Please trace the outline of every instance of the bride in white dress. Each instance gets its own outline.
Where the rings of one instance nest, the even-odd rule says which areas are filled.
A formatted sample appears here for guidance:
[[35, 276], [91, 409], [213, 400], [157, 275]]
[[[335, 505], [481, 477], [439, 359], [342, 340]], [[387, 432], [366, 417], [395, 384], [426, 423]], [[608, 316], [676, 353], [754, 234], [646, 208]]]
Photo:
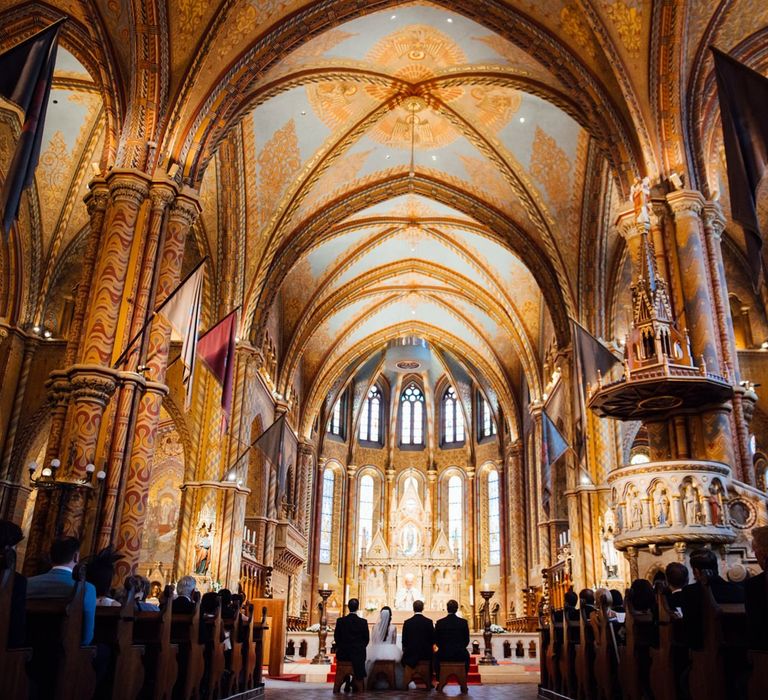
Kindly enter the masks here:
[[401, 670], [400, 660], [403, 652], [397, 644], [397, 631], [395, 625], [391, 624], [392, 612], [390, 607], [386, 606], [381, 609], [379, 619], [373, 629], [366, 651], [366, 673], [369, 678], [374, 663], [379, 660], [392, 660], [396, 662], [395, 668], [397, 675]]

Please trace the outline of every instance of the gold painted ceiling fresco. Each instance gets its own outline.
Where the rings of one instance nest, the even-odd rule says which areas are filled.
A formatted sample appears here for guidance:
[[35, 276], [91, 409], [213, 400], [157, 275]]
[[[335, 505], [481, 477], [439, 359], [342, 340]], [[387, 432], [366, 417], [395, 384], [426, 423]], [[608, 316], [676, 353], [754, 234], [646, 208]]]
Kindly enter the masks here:
[[[19, 228], [30, 253], [24, 258], [27, 317], [32, 323], [51, 315], [49, 307], [74, 278], [78, 244], [88, 216], [81, 202], [92, 174], [120, 162], [119, 136], [135, 117], [128, 108], [138, 66], [149, 64], [163, 82], [145, 101], [164, 105], [152, 136], [163, 168], [178, 162], [189, 185], [199, 188], [203, 212], [195, 231], [197, 251], [212, 253], [212, 288], [226, 295], [226, 305], [244, 305], [242, 336], [261, 344], [268, 330], [277, 347], [280, 391], [302, 384], [318, 402], [337, 377], [363, 350], [373, 352], [395, 334], [420, 333], [479, 367], [493, 384], [517, 385], [524, 374], [534, 394], [542, 389], [544, 358], [553, 340], [567, 343], [567, 315], [602, 317], [597, 330], [615, 336], [622, 330], [620, 295], [600, 300], [589, 295], [626, 276], [626, 255], [611, 218], [637, 174], [657, 180], [675, 172], [710, 197], [717, 192], [728, 209], [709, 43], [730, 51], [768, 75], [768, 53], [759, 49], [768, 19], [766, 4], [753, 0], [659, 3], [642, 0], [459, 0], [360, 3], [356, 0], [189, 0], [61, 0], [35, 10], [43, 16], [27, 23], [32, 4], [0, 0], [0, 19], [27, 35], [63, 10], [73, 18], [65, 25], [35, 189], [25, 200]], [[1, 111], [0, 168], [7, 163], [17, 124], [11, 111]], [[136, 37], [139, 26], [158, 39], [151, 54]]]

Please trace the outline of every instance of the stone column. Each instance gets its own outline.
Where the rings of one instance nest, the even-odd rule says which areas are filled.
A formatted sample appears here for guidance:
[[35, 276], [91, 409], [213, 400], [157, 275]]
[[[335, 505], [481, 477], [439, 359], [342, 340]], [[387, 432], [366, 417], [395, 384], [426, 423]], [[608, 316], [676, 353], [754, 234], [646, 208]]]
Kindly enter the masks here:
[[[342, 598], [346, 597], [346, 588], [349, 584], [351, 592], [351, 581], [353, 569], [355, 543], [354, 518], [357, 488], [356, 474], [358, 469], [357, 465], [347, 465], [347, 486], [345, 490], [343, 511], [345, 524], [345, 537], [343, 553], [342, 580], [342, 589], [340, 593]], [[341, 602], [342, 606], [346, 604], [346, 600]]]
[[120, 312], [139, 211], [148, 194], [149, 188], [146, 174], [131, 171], [112, 171], [107, 180], [110, 200], [103, 232], [101, 250], [95, 269], [93, 286], [81, 349], [80, 362], [69, 371], [73, 390], [69, 414], [69, 443], [67, 459], [62, 459], [63, 473], [75, 479], [83, 478], [87, 464], [94, 461], [96, 445], [105, 407], [116, 387], [116, 374], [111, 368]]
[[[542, 501], [543, 485], [541, 481], [542, 469], [541, 470], [543, 456], [541, 452], [542, 420], [543, 404], [530, 404], [530, 409], [533, 421], [533, 428], [531, 436], [534, 441], [535, 460], [531, 470], [533, 476], [532, 481], [535, 487], [532, 503], [535, 503], [536, 525], [538, 532], [538, 561], [530, 563], [536, 565], [537, 570], [551, 565], [551, 559], [548, 516], [544, 511]], [[550, 508], [553, 501], [550, 497]]]
[[751, 412], [751, 406], [745, 412], [745, 401], [750, 401], [752, 397], [746, 395], [746, 390], [740, 386], [740, 373], [727, 288], [727, 280], [722, 256], [721, 239], [725, 224], [725, 218], [718, 202], [707, 202], [704, 207], [704, 231], [710, 271], [711, 270], [718, 333], [720, 337], [724, 363], [735, 389], [733, 400], [733, 425], [736, 443], [734, 471], [737, 478], [753, 486], [757, 485], [752, 456], [749, 446], [748, 420], [745, 414]]
[[163, 224], [166, 209], [173, 199], [174, 189], [170, 184], [161, 182], [152, 184], [149, 195], [151, 203], [148, 228], [141, 271], [135, 299], [131, 324], [126, 343], [139, 336], [133, 347], [129, 349], [123, 367], [128, 371], [122, 372], [113, 422], [103, 499], [96, 542], [96, 552], [112, 542], [116, 510], [124, 475], [127, 471], [124, 466], [131, 433], [135, 422], [139, 396], [138, 392], [146, 390], [146, 383], [142, 375], [137, 371], [139, 365], [145, 363], [148, 331], [142, 337], [141, 332], [148, 319], [149, 312], [155, 305], [155, 293], [157, 277], [157, 252], [163, 247], [165, 232]]
[[314, 496], [312, 506], [312, 520], [311, 535], [309, 551], [310, 573], [311, 578], [310, 583], [309, 607], [310, 623], [314, 620], [317, 613], [316, 599], [319, 586], [319, 568], [320, 534], [323, 481], [323, 475], [327, 461], [327, 457], [319, 457], [315, 471], [314, 490]]
[[713, 320], [712, 309], [714, 300], [709, 292], [709, 271], [701, 217], [705, 201], [699, 192], [683, 190], [678, 190], [667, 194], [667, 201], [674, 214], [676, 240], [686, 315], [686, 324], [692, 347], [692, 353], [697, 362], [703, 356], [709, 372], [717, 372], [722, 369], [718, 352], [718, 337]]
[[[136, 569], [140, 552], [142, 531], [146, 514], [146, 503], [155, 438], [162, 400], [168, 390], [164, 383], [170, 346], [171, 327], [166, 320], [159, 316], [152, 323], [149, 339], [148, 360], [148, 379], [146, 391], [139, 402], [131, 451], [128, 461], [126, 483], [118, 505], [121, 515], [117, 527], [116, 548], [125, 556], [116, 566], [115, 580], [120, 580]], [[177, 197], [169, 213], [165, 243], [159, 263], [160, 269], [156, 295], [157, 302], [161, 304], [179, 283], [185, 244], [187, 235], [199, 213], [199, 206], [196, 199], [189, 194], [182, 194]], [[186, 390], [192, 391], [191, 381]]]
[[526, 506], [525, 501], [523, 472], [524, 464], [522, 440], [518, 439], [508, 447], [507, 451], [505, 472], [508, 486], [506, 503], [508, 508], [506, 520], [509, 528], [509, 547], [504, 551], [504, 555], [510, 559], [510, 574], [514, 589], [513, 597], [516, 616], [522, 616], [524, 607], [524, 596], [523, 589], [527, 587], [526, 527], [525, 518]]
[[70, 394], [70, 388], [66, 370], [76, 361], [78, 351], [82, 343], [82, 333], [89, 299], [93, 286], [94, 269], [103, 233], [105, 215], [109, 201], [109, 189], [105, 180], [96, 177], [89, 185], [90, 191], [85, 199], [90, 221], [86, 249], [82, 263], [82, 275], [76, 290], [73, 317], [63, 363], [64, 370], [54, 370], [51, 374], [47, 386], [55, 404], [52, 408], [52, 419], [45, 459], [46, 464], [54, 458], [60, 458], [62, 453], [62, 440]]

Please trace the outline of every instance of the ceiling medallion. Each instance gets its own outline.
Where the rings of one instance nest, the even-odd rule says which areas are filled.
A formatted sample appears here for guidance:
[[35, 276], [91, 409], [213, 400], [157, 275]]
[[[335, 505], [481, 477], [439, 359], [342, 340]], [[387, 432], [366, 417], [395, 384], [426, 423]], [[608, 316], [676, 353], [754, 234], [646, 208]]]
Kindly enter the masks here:
[[413, 371], [417, 370], [421, 367], [421, 363], [416, 361], [407, 360], [396, 362], [396, 367], [401, 370], [408, 371]]

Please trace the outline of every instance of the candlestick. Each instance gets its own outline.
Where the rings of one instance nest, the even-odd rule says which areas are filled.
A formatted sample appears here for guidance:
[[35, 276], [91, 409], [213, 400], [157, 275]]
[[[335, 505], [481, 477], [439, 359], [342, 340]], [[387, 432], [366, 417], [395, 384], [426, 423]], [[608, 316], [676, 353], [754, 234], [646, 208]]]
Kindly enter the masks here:
[[[484, 590], [479, 593], [484, 600], [483, 613], [483, 620], [484, 630], [483, 635], [485, 648], [483, 657], [477, 663], [484, 665], [498, 665], [497, 660], [493, 657], [492, 646], [491, 617], [490, 614], [490, 599], [494, 596], [494, 591]], [[488, 588], [487, 583], [485, 583], [484, 588]]]
[[331, 660], [327, 653], [327, 633], [328, 635], [326, 608], [327, 608], [327, 600], [333, 592], [331, 591], [324, 582], [322, 589], [317, 590], [322, 600], [318, 605], [320, 616], [318, 634], [319, 648], [318, 652], [312, 660], [311, 664], [330, 664]]

